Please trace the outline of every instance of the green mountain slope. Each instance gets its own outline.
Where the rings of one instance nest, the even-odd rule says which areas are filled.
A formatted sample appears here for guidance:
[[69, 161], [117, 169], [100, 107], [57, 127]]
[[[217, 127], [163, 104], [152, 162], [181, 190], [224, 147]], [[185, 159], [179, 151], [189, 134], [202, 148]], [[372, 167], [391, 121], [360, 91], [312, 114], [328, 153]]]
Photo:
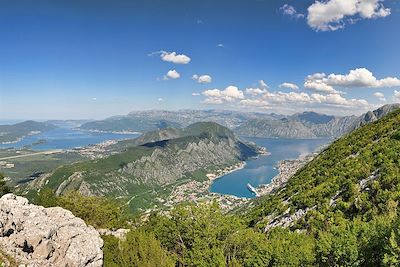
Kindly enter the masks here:
[[336, 141], [290, 179], [287, 185], [276, 193], [256, 200], [253, 208], [246, 214], [249, 224], [266, 233], [279, 226], [288, 227], [293, 231], [300, 231], [314, 237], [317, 246], [316, 251], [317, 262], [323, 266], [378, 266], [392, 261], [398, 263], [390, 266], [396, 266], [400, 262], [398, 246], [400, 236], [397, 230], [399, 225], [399, 216], [398, 205], [400, 198], [400, 110], [396, 110], [378, 121], [365, 125], [346, 136]]
[[159, 129], [163, 129], [171, 127], [179, 128], [181, 124], [178, 123], [167, 121], [160, 118], [158, 119], [149, 119], [145, 117], [124, 116], [112, 117], [105, 120], [89, 122], [85, 123], [79, 127], [81, 128], [79, 129], [96, 131], [115, 132], [131, 131], [136, 132], [142, 132], [153, 131]]
[[134, 145], [129, 146], [129, 142], [124, 143], [127, 148], [123, 152], [98, 160], [82, 162], [58, 168], [48, 179], [45, 184], [54, 190], [58, 195], [77, 190], [84, 195], [108, 196], [122, 198], [129, 198], [132, 208], [144, 207], [154, 202], [157, 197], [162, 198], [167, 195], [175, 184], [189, 181], [193, 179], [203, 181], [207, 180], [206, 173], [235, 164], [257, 154], [256, 148], [250, 145], [245, 144], [236, 138], [230, 130], [215, 123], [198, 123], [181, 130], [178, 137], [166, 140], [158, 140], [140, 145]]
[[[143, 237], [141, 243], [156, 239], [157, 244], [153, 251], [149, 251], [128, 239], [122, 242], [112, 238], [105, 239], [105, 266], [120, 266], [134, 255], [144, 255], [136, 258], [147, 261], [158, 256], [161, 247], [178, 266], [400, 266], [400, 218], [399, 214], [400, 186], [400, 109], [379, 120], [366, 125], [336, 141], [290, 179], [286, 186], [273, 194], [254, 200], [248, 207], [238, 210], [233, 214], [223, 214], [216, 204], [204, 202], [176, 206], [169, 214], [161, 213], [153, 214], [136, 229]], [[83, 213], [86, 221], [104, 221], [103, 215], [100, 219], [98, 213], [77, 204], [76, 196], [67, 194], [60, 198], [68, 203], [68, 207], [76, 214]], [[171, 141], [161, 141], [138, 147], [144, 149], [164, 145], [168, 146]], [[171, 142], [176, 144], [189, 137], [180, 137]], [[197, 138], [207, 135], [215, 135], [198, 133]], [[62, 200], [59, 205], [66, 206]]]
[[19, 123], [12, 125], [0, 125], [0, 143], [5, 142], [13, 142], [18, 140], [18, 139], [30, 134], [34, 132], [42, 132], [51, 130], [57, 128], [57, 127], [51, 124], [47, 123], [32, 121], [27, 121]]

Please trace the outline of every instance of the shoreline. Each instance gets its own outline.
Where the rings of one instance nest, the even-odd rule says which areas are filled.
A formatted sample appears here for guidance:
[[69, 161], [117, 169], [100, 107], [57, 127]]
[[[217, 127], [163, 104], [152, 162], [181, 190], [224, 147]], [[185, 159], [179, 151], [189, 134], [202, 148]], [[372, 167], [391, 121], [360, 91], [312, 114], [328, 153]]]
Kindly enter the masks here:
[[10, 141], [0, 142], [0, 145], [8, 145], [17, 143], [21, 141], [26, 137], [28, 136], [22, 136], [24, 137], [20, 137], [13, 141]]
[[[206, 175], [210, 182], [213, 182], [218, 179], [223, 177], [224, 176], [234, 172], [238, 170], [242, 169], [247, 165], [246, 161], [242, 161], [238, 163], [224, 168], [223, 170], [219, 170], [215, 171], [218, 173], [210, 173], [206, 174]], [[212, 193], [214, 192], [209, 192]]]
[[109, 131], [97, 130], [83, 129], [78, 127], [76, 128], [72, 128], [72, 130], [80, 131], [84, 132], [95, 133], [103, 133], [114, 134], [118, 134], [127, 135], [136, 134], [140, 135], [144, 133], [140, 132], [132, 131]]
[[164, 203], [167, 207], [170, 206], [174, 206], [182, 202], [188, 201], [194, 201], [194, 202], [206, 200], [207, 201], [217, 201], [219, 204], [222, 210], [227, 211], [231, 210], [248, 202], [251, 198], [245, 198], [239, 197], [232, 195], [215, 193], [210, 191], [211, 186], [214, 181], [228, 174], [238, 170], [243, 169], [246, 165], [246, 161], [242, 161], [227, 167], [220, 169], [214, 171], [206, 174], [207, 180], [202, 182], [197, 181], [193, 180], [183, 184], [176, 187], [166, 199]]
[[298, 170], [299, 170], [308, 163], [311, 162], [318, 153], [316, 152], [310, 154], [299, 157], [295, 159], [286, 160], [282, 160], [278, 162], [277, 167], [279, 172], [276, 176], [272, 178], [271, 182], [267, 184], [263, 184], [259, 185], [256, 189], [259, 197], [267, 195], [272, 193], [286, 185], [292, 176], [296, 174]]

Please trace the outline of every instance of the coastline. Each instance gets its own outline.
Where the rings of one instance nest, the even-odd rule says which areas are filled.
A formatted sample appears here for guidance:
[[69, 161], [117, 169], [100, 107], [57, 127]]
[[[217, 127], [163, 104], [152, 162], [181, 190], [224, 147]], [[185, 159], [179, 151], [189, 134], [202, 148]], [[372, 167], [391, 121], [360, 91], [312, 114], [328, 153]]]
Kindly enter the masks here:
[[270, 183], [264, 184], [259, 185], [256, 189], [258, 196], [262, 196], [270, 194], [283, 187], [295, 173], [308, 163], [313, 160], [318, 153], [314, 153], [303, 156], [301, 156], [296, 159], [287, 160], [283, 160], [279, 161], [277, 165], [279, 173], [272, 179]]
[[109, 131], [97, 130], [83, 129], [78, 127], [76, 128], [72, 128], [72, 130], [83, 131], [83, 132], [98, 133], [104, 133], [121, 134], [127, 135], [134, 134], [142, 134], [142, 132], [130, 131]]
[[23, 140], [26, 136], [21, 136], [23, 137], [20, 137], [13, 141], [8, 141], [0, 142], [0, 145], [5, 145], [14, 144], [19, 142]]
[[235, 164], [206, 174], [208, 180], [201, 182], [193, 180], [183, 184], [176, 186], [169, 196], [167, 198], [164, 203], [167, 207], [169, 206], [171, 207], [179, 203], [187, 201], [192, 201], [196, 202], [201, 201], [217, 201], [219, 204], [222, 210], [227, 211], [231, 210], [246, 203], [251, 199], [247, 198], [243, 198], [232, 195], [227, 195], [211, 192], [210, 193], [210, 188], [213, 182], [223, 176], [238, 170], [243, 169], [246, 165], [246, 161], [242, 161]]

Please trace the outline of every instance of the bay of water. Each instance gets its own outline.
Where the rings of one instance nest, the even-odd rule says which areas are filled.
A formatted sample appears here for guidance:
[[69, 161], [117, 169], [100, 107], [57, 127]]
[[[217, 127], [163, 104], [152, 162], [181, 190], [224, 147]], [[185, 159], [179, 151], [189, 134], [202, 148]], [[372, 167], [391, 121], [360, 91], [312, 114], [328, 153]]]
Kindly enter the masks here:
[[267, 184], [271, 182], [272, 178], [278, 174], [278, 170], [276, 167], [280, 160], [295, 159], [302, 155], [306, 155], [315, 151], [323, 145], [329, 143], [332, 139], [279, 139], [257, 138], [246, 138], [246, 140], [251, 141], [260, 146], [266, 147], [270, 155], [248, 160], [246, 166], [242, 169], [236, 171], [226, 175], [214, 181], [210, 189], [211, 192], [233, 195], [240, 197], [245, 197], [252, 198], [256, 196], [246, 188], [248, 182], [253, 186], [256, 187], [261, 184]]
[[[131, 138], [135, 138], [139, 136], [139, 134], [126, 134], [104, 133], [98, 133], [76, 130], [68, 128], [58, 128], [53, 130], [44, 132], [39, 134], [28, 136], [24, 138], [20, 141], [15, 143], [7, 144], [0, 144], [0, 149], [9, 148], [13, 148], [20, 149], [25, 147], [30, 149], [37, 150], [69, 149], [91, 145], [98, 144], [108, 140], [119, 140]], [[38, 144], [34, 144], [39, 141], [42, 140], [45, 142]]]

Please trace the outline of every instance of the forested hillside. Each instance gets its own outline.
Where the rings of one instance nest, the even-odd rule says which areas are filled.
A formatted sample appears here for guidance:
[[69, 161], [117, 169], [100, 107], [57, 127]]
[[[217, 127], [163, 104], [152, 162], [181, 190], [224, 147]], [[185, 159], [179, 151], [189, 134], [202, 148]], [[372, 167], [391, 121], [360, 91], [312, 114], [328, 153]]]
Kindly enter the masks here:
[[[398, 266], [400, 262], [400, 226], [398, 206], [400, 195], [400, 109], [380, 120], [362, 127], [350, 134], [336, 141], [296, 174], [288, 183], [286, 187], [271, 195], [255, 200], [251, 206], [238, 211], [234, 214], [223, 214], [216, 204], [205, 203], [178, 205], [168, 216], [155, 213], [146, 222], [138, 223], [123, 242], [111, 237], [105, 237], [105, 266], [112, 266], [218, 266]], [[124, 212], [115, 206], [109, 205], [106, 211], [91, 201], [90, 210], [83, 208], [85, 204], [81, 197], [66, 195], [60, 198], [55, 197], [54, 204], [68, 207], [74, 212], [93, 224], [104, 225], [109, 217], [114, 223], [114, 227], [125, 225], [114, 218], [123, 218], [119, 213]], [[102, 216], [95, 218], [95, 209], [100, 209]], [[146, 241], [150, 246], [143, 246]]]
[[338, 140], [331, 145], [309, 164], [292, 177], [286, 187], [275, 194], [257, 200], [254, 207], [247, 215], [249, 224], [262, 232], [268, 232], [276, 226], [287, 226], [293, 231], [303, 233], [304, 237], [313, 237], [313, 253], [316, 261], [319, 265], [336, 266], [377, 266], [385, 264], [395, 266], [399, 265], [399, 225], [398, 206], [400, 194], [400, 111], [397, 110], [380, 120], [362, 127], [350, 134]]
[[34, 133], [47, 131], [55, 129], [57, 127], [51, 124], [42, 122], [30, 121], [26, 121], [24, 122], [23, 122], [11, 125], [0, 125], [0, 143], [14, 142], [23, 137], [30, 134]]
[[32, 193], [41, 188], [50, 188], [58, 195], [63, 195], [74, 190], [86, 196], [104, 196], [116, 198], [123, 200], [134, 210], [144, 209], [158, 205], [162, 206], [171, 193], [175, 186], [192, 181], [208, 181], [206, 174], [229, 167], [258, 154], [257, 148], [252, 145], [243, 143], [228, 129], [215, 123], [208, 122], [193, 124], [181, 130], [170, 130], [176, 132], [175, 138], [165, 140], [162, 135], [166, 130], [151, 133], [140, 138], [144, 143], [133, 141], [123, 141], [124, 151], [105, 158], [80, 162], [58, 168], [50, 175], [33, 182], [30, 186]]

